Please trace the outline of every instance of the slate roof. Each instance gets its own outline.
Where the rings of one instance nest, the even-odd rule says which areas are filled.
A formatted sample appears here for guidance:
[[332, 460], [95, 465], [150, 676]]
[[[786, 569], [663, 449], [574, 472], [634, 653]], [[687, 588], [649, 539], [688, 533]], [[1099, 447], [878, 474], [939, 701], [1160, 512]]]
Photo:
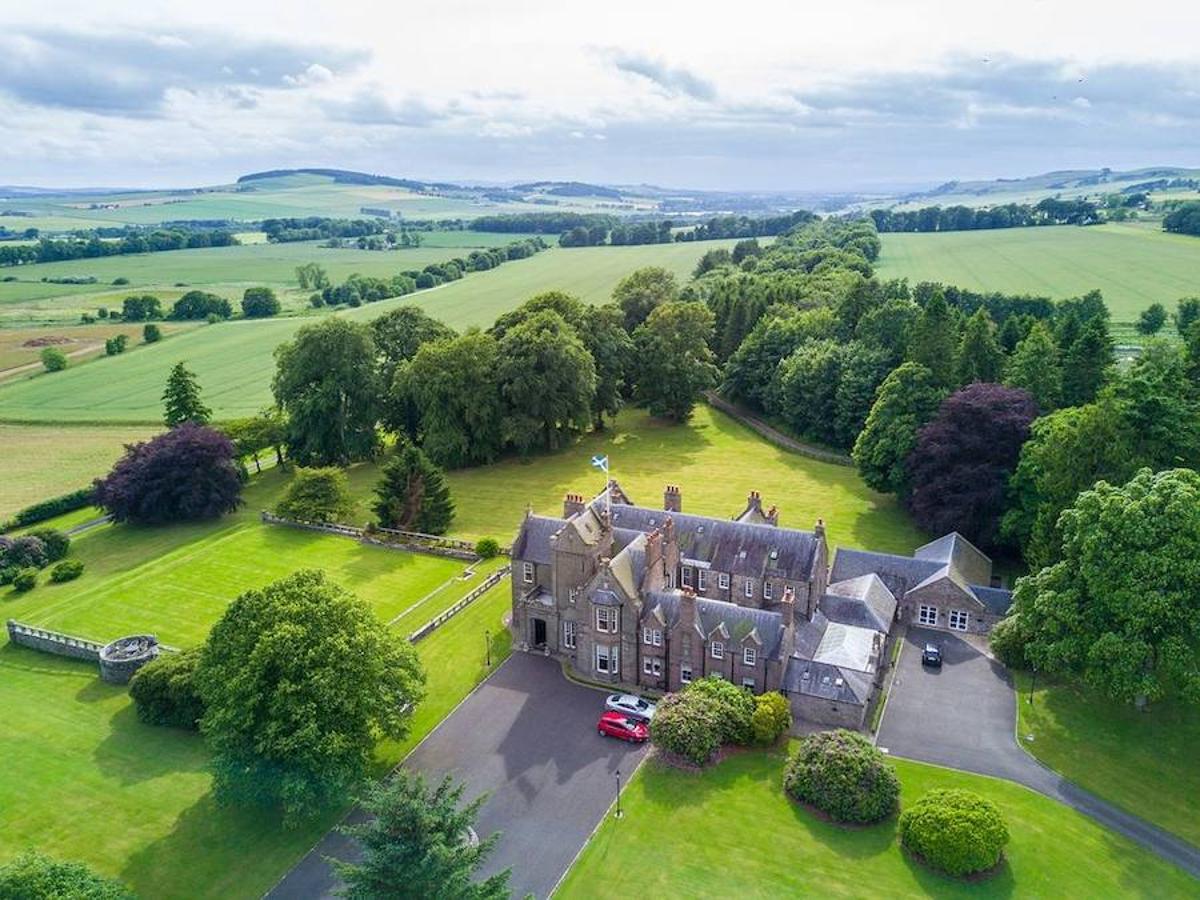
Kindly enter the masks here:
[[[743, 576], [762, 578], [768, 575], [800, 581], [808, 579], [815, 559], [817, 538], [814, 533], [763, 525], [725, 520], [627, 505], [615, 504], [612, 509], [614, 528], [649, 532], [661, 527], [668, 515], [673, 521], [682, 557], [708, 561], [713, 570]], [[603, 497], [592, 503], [603, 508]]]
[[870, 694], [871, 686], [871, 676], [825, 663], [793, 656], [788, 662], [784, 672], [783, 687], [787, 693], [795, 693], [848, 704], [864, 705]]
[[976, 596], [991, 613], [1001, 616], [1006, 615], [1012, 604], [1012, 592], [1006, 589], [972, 585], [971, 589]]
[[[740, 643], [743, 638], [752, 631], [756, 631], [761, 643], [761, 653], [769, 658], [777, 658], [781, 649], [784, 632], [781, 613], [771, 611], [738, 606], [737, 604], [697, 597], [695, 602], [699, 627], [706, 639], [723, 624], [731, 643]], [[644, 618], [656, 608], [661, 608], [668, 628], [674, 627], [679, 621], [680, 591], [650, 591], [642, 614]]]
[[812, 620], [807, 620], [800, 616], [795, 623], [794, 655], [807, 659], [812, 659], [815, 655], [829, 623], [827, 619], [820, 610], [816, 610]]
[[610, 571], [630, 599], [638, 596], [645, 571], [645, 558], [646, 534], [638, 533], [636, 537], [611, 559]]
[[871, 659], [881, 633], [873, 629], [838, 623], [830, 623], [826, 629], [816, 653], [813, 656], [814, 661], [834, 665], [842, 669], [848, 669], [860, 672], [873, 672], [876, 668]]
[[831, 621], [888, 632], [894, 620], [897, 604], [896, 598], [876, 574], [871, 573], [851, 579], [830, 584], [825, 595], [820, 600], [819, 607]]
[[959, 533], [952, 532], [916, 549], [913, 554], [915, 558], [932, 560], [950, 564], [962, 577], [967, 584], [990, 584], [992, 569], [992, 564], [989, 558]]
[[553, 560], [550, 538], [557, 533], [567, 524], [567, 520], [555, 518], [530, 515], [525, 518], [512, 549], [512, 558], [550, 566]]
[[[941, 579], [949, 579], [992, 614], [1003, 615], [1011, 605], [1011, 591], [984, 586], [971, 580], [971, 569], [977, 574], [983, 574], [972, 555], [980, 552], [958, 535], [952, 533], [919, 549], [926, 557], [913, 557], [838, 548], [831, 571], [830, 581], [836, 583], [875, 573], [894, 595], [902, 599], [909, 592], [935, 583]], [[966, 569], [959, 569], [955, 559], [966, 559]], [[986, 574], [990, 581], [991, 563], [987, 561]], [[949, 562], [939, 559], [934, 557], [949, 557]]]

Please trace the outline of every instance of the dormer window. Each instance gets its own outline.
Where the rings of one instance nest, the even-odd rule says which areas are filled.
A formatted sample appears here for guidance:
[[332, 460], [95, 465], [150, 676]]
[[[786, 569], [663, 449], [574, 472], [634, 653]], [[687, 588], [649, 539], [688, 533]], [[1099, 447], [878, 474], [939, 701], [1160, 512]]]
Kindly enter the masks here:
[[743, 663], [747, 666], [753, 666], [756, 664], [757, 654], [755, 647], [745, 647], [743, 650]]
[[724, 649], [723, 642], [717, 641], [711, 642], [710, 650], [712, 658], [719, 660], [723, 659]]

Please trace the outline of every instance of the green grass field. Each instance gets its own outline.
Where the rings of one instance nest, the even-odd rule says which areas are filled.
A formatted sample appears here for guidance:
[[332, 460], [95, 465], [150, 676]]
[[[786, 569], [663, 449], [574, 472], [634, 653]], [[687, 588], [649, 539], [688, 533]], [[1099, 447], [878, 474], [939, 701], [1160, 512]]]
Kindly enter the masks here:
[[[274, 370], [273, 350], [310, 319], [286, 318], [233, 322], [199, 328], [169, 340], [115, 357], [105, 358], [61, 372], [0, 387], [0, 421], [63, 422], [155, 422], [161, 417], [161, 395], [170, 367], [182, 360], [197, 374], [206, 401], [219, 419], [253, 414], [271, 402], [270, 383]], [[712, 247], [732, 245], [727, 241], [610, 248], [553, 249], [441, 287], [339, 313], [357, 321], [366, 321], [401, 305], [415, 304], [455, 328], [492, 325], [496, 317], [538, 292], [556, 289], [569, 291], [592, 303], [607, 301], [619, 279], [641, 266], [662, 265], [686, 278], [701, 255]]]
[[1200, 822], [1195, 799], [1200, 796], [1200, 767], [1197, 763], [1197, 748], [1200, 744], [1200, 715], [1186, 705], [1169, 703], [1153, 705], [1144, 714], [1073, 684], [1038, 681], [1031, 706], [1028, 702], [1029, 674], [1017, 673], [1019, 732], [1023, 746], [1037, 758], [1071, 780], [1114, 803], [1200, 846]]
[[[594, 453], [608, 454], [614, 476], [637, 503], [653, 507], [661, 506], [663, 487], [669, 482], [682, 486], [684, 511], [730, 518], [743, 510], [750, 490], [760, 490], [766, 503], [779, 506], [783, 525], [810, 530], [819, 517], [825, 520], [830, 544], [908, 553], [925, 540], [891, 496], [877, 494], [866, 488], [853, 468], [823, 463], [779, 449], [729, 417], [706, 406], [698, 406], [690, 424], [680, 427], [652, 419], [643, 410], [626, 410], [608, 431], [583, 437], [576, 445], [558, 453], [449, 473], [450, 486], [458, 507], [452, 531], [468, 538], [493, 536], [507, 544], [514, 536], [526, 503], [540, 514], [561, 515], [563, 495], [570, 490], [591, 497], [603, 490], [603, 479], [589, 462]], [[360, 495], [370, 490], [365, 481], [353, 476]]]
[[911, 803], [928, 789], [943, 787], [967, 788], [988, 797], [1001, 808], [1012, 836], [1003, 862], [992, 878], [974, 883], [947, 878], [929, 871], [900, 851], [894, 819], [871, 828], [845, 829], [825, 822], [788, 800], [781, 787], [784, 754], [750, 751], [730, 757], [711, 770], [697, 775], [672, 769], [652, 760], [641, 767], [622, 796], [623, 819], [607, 817], [555, 894], [563, 899], [614, 897], [614, 882], [631, 879], [643, 896], [772, 898], [784, 896], [998, 898], [1020, 897], [1155, 898], [1196, 897], [1197, 883], [1180, 870], [1068, 808], [1013, 783], [895, 759], [902, 786], [902, 804]]
[[1059, 298], [1074, 297], [1093, 289], [1101, 289], [1116, 322], [1131, 322], [1151, 303], [1161, 302], [1171, 310], [1179, 298], [1200, 293], [1200, 239], [1164, 233], [1149, 225], [1117, 224], [1088, 227], [1065, 226], [921, 234], [898, 233], [882, 235], [883, 249], [876, 268], [882, 278], [908, 278], [910, 282], [938, 281], [976, 290], [1034, 294]]
[[[120, 877], [144, 898], [258, 898], [340, 818], [339, 810], [285, 831], [273, 815], [217, 806], [211, 797], [206, 750], [197, 734], [138, 723], [125, 688], [101, 683], [93, 665], [56, 658], [2, 643], [0, 647], [0, 709], [5, 710], [5, 726], [0, 732], [0, 863], [31, 847], [61, 858], [81, 860], [110, 876]], [[409, 736], [401, 742], [386, 742], [377, 749], [376, 771], [381, 774], [411, 750], [486, 674], [483, 633], [491, 629], [493, 668], [509, 655], [508, 633], [499, 622], [511, 604], [509, 583], [503, 582], [417, 646], [427, 674], [427, 697], [415, 711]]]
[[28, 504], [89, 485], [94, 478], [104, 475], [121, 454], [124, 444], [146, 439], [162, 429], [158, 426], [90, 426], [86, 427], [40, 426], [23, 426], [0, 424], [0, 452], [3, 458], [3, 475], [0, 479], [0, 522]]

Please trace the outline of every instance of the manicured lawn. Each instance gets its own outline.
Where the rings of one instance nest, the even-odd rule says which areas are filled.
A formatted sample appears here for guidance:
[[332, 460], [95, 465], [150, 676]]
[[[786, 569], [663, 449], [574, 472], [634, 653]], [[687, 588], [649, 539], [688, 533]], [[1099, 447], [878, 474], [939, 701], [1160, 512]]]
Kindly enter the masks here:
[[41, 425], [13, 425], [0, 423], [0, 456], [3, 460], [3, 474], [0, 478], [0, 521], [27, 505], [89, 485], [94, 478], [103, 476], [122, 453], [124, 444], [147, 439], [162, 429], [160, 425], [72, 427]]
[[629, 879], [639, 896], [656, 897], [990, 897], [1194, 897], [1200, 886], [1181, 871], [1071, 810], [1012, 783], [900, 760], [894, 761], [903, 785], [902, 803], [909, 803], [934, 787], [963, 787], [987, 796], [1000, 806], [1012, 835], [1003, 865], [990, 879], [977, 883], [960, 882], [932, 873], [902, 854], [895, 833], [895, 819], [867, 829], [843, 829], [822, 821], [788, 800], [781, 789], [783, 754], [753, 751], [733, 756], [704, 774], [683, 773], [650, 760], [637, 772], [622, 797], [623, 819], [607, 818], [570, 871], [556, 896], [563, 898], [612, 897], [615, 883]]
[[[161, 394], [169, 369], [182, 360], [196, 373], [206, 401], [219, 419], [251, 415], [271, 403], [270, 385], [275, 368], [273, 351], [313, 317], [291, 318], [234, 322], [198, 328], [163, 342], [115, 357], [100, 359], [56, 374], [54, 378], [33, 379], [0, 387], [0, 420], [46, 422], [158, 422], [161, 416]], [[552, 248], [531, 258], [512, 262], [441, 287], [337, 313], [358, 321], [367, 321], [401, 305], [415, 304], [455, 328], [489, 327], [499, 315], [539, 292], [558, 289], [577, 294], [589, 302], [605, 302], [621, 277], [642, 266], [661, 264], [685, 278], [706, 250], [734, 243], [720, 241], [627, 247]], [[402, 253], [378, 253], [391, 274], [407, 267]], [[243, 278], [252, 284], [257, 280], [257, 266], [247, 264]], [[456, 255], [455, 250], [421, 248], [442, 258]], [[311, 255], [290, 257], [285, 268], [311, 259]], [[205, 253], [199, 249], [178, 254]]]
[[743, 511], [749, 490], [761, 491], [765, 505], [778, 505], [784, 526], [810, 530], [819, 517], [825, 520], [830, 544], [908, 553], [925, 540], [892, 497], [869, 491], [852, 468], [823, 463], [779, 449], [729, 417], [706, 406], [699, 406], [689, 424], [681, 427], [654, 420], [641, 410], [625, 410], [611, 429], [584, 437], [575, 445], [557, 453], [450, 473], [449, 480], [457, 505], [454, 534], [475, 538], [492, 535], [504, 543], [512, 541], [527, 503], [542, 515], [561, 515], [563, 495], [569, 491], [581, 492], [590, 499], [604, 488], [604, 477], [589, 464], [593, 454], [608, 454], [613, 475], [639, 505], [660, 507], [665, 484], [672, 483], [682, 487], [684, 511], [729, 518]]
[[1114, 224], [1090, 227], [1066, 226], [919, 234], [899, 233], [881, 235], [883, 247], [876, 269], [881, 278], [908, 278], [910, 282], [939, 281], [975, 290], [1033, 294], [1059, 298], [1077, 296], [1093, 289], [1101, 289], [1116, 322], [1132, 322], [1148, 305], [1159, 301], [1172, 310], [1177, 299], [1194, 294], [1200, 281], [1200, 243], [1193, 237], [1167, 234], [1150, 224]]
[[1107, 699], [1089, 689], [1066, 683], [1048, 683], [1040, 677], [1029, 705], [1029, 675], [1017, 672], [1019, 727], [1022, 745], [1045, 764], [1094, 793], [1200, 846], [1200, 813], [1197, 809], [1200, 787], [1200, 712], [1181, 704], [1165, 703], [1153, 705], [1144, 713]]
[[[272, 815], [217, 807], [211, 796], [206, 754], [201, 738], [188, 732], [142, 725], [137, 720], [125, 689], [101, 683], [92, 665], [59, 659], [0, 643], [0, 705], [6, 720], [0, 737], [0, 863], [31, 847], [64, 858], [81, 860], [107, 874], [124, 879], [144, 898], [255, 898], [260, 896], [341, 817], [336, 812], [287, 832]], [[380, 773], [393, 765], [485, 676], [484, 631], [491, 630], [493, 668], [507, 656], [510, 645], [500, 617], [509, 609], [509, 584], [504, 582], [417, 646], [428, 675], [427, 698], [416, 710], [408, 739], [380, 746], [377, 761]]]

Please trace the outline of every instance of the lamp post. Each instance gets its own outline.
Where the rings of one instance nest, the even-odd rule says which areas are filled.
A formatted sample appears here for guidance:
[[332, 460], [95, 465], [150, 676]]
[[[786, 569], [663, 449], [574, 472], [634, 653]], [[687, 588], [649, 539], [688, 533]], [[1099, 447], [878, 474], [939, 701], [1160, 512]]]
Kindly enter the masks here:
[[623, 814], [620, 803], [621, 783], [621, 774], [618, 768], [615, 773], [616, 781], [616, 803], [615, 818], [619, 819], [622, 818]]
[[490, 630], [485, 630], [485, 643], [486, 663], [486, 667], [490, 669], [491, 662], [490, 653]]

